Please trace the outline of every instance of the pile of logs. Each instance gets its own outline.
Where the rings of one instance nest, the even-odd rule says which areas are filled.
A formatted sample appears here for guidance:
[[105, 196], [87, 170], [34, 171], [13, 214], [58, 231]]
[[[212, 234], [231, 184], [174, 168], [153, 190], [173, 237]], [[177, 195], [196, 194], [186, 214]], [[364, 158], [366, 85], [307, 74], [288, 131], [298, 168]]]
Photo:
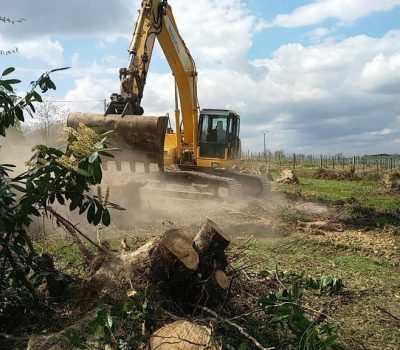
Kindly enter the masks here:
[[97, 266], [92, 279], [94, 280], [106, 282], [110, 291], [110, 284], [125, 284], [130, 283], [137, 284], [139, 280], [153, 283], [165, 295], [173, 300], [177, 300], [205, 305], [211, 302], [218, 302], [228, 289], [231, 281], [226, 272], [228, 264], [225, 251], [230, 242], [226, 236], [216, 224], [208, 219], [202, 226], [194, 238], [187, 230], [180, 228], [171, 228], [164, 233], [150, 240], [146, 244], [134, 251], [114, 254]]

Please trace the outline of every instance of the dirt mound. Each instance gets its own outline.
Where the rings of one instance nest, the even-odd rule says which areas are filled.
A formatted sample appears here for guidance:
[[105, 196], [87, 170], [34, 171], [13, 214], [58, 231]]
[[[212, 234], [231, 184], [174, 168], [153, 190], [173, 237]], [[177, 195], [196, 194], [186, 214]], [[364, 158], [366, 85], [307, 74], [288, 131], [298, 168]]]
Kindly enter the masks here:
[[383, 181], [385, 188], [388, 193], [395, 194], [400, 194], [400, 174], [398, 171], [394, 171], [384, 176]]
[[281, 178], [277, 179], [276, 181], [277, 183], [286, 184], [298, 184], [299, 182], [298, 178], [297, 177], [293, 172], [292, 170], [283, 170], [281, 174]]
[[328, 169], [320, 168], [314, 173], [313, 177], [317, 179], [332, 180], [359, 180], [359, 176], [355, 175], [354, 171], [341, 171], [332, 169]]

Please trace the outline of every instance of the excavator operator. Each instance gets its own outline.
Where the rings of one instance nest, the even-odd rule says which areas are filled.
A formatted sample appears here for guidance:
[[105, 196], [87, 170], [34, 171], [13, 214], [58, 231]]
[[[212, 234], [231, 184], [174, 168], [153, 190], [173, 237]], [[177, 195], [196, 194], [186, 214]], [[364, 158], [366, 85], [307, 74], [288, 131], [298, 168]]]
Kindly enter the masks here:
[[226, 137], [226, 130], [223, 129], [223, 121], [219, 121], [217, 122], [216, 131], [217, 139], [217, 143], [225, 143]]

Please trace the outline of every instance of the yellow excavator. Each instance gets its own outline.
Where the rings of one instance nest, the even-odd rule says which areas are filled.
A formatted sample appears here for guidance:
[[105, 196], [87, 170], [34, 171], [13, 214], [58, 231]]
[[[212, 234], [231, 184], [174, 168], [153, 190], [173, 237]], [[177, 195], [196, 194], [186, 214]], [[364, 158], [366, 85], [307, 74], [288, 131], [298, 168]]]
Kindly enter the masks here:
[[[195, 63], [178, 30], [171, 8], [167, 0], [143, 0], [129, 48], [130, 57], [128, 67], [120, 69], [120, 93], [112, 94], [104, 115], [73, 113], [68, 117], [68, 126], [75, 127], [80, 123], [103, 130], [115, 130], [111, 143], [124, 151], [115, 153], [116, 170], [121, 170], [122, 162], [129, 162], [131, 171], [137, 172], [137, 165], [143, 163], [143, 168], [147, 178], [161, 195], [195, 198], [238, 198], [242, 196], [263, 196], [270, 190], [270, 181], [265, 177], [251, 175], [232, 170], [233, 166], [238, 163], [241, 155], [240, 130], [240, 116], [232, 110], [218, 109], [200, 109], [197, 96], [197, 73]], [[172, 128], [168, 116], [145, 116], [141, 103], [156, 37], [172, 70], [175, 81], [175, 133]], [[155, 176], [152, 170], [154, 163], [159, 165]], [[167, 184], [184, 185], [184, 189], [174, 186], [170, 188]], [[103, 161], [103, 167], [107, 169], [107, 164]]]

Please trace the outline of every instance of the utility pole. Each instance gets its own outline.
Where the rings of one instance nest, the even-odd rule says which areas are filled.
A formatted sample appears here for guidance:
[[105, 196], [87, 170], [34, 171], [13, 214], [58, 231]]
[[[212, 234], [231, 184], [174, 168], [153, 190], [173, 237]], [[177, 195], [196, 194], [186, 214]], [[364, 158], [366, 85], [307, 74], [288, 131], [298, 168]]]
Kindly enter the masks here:
[[267, 160], [267, 156], [266, 141], [266, 135], [268, 132], [268, 130], [264, 130], [260, 132], [264, 133], [263, 134], [263, 138], [264, 154], [263, 152], [264, 156], [264, 160], [266, 161]]

